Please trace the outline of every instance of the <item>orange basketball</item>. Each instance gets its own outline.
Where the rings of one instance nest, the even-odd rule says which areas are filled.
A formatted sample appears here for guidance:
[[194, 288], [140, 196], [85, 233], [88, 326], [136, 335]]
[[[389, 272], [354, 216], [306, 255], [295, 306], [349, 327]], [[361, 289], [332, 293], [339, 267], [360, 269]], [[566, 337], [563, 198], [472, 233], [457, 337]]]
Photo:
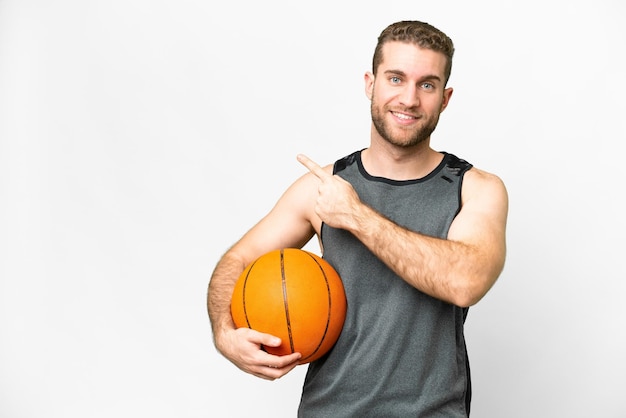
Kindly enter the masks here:
[[260, 257], [246, 268], [240, 276], [235, 286], [231, 302], [231, 312], [236, 327], [245, 327], [280, 337], [283, 343], [278, 347], [263, 347], [267, 352], [276, 355], [284, 355], [298, 352], [302, 354], [299, 364], [310, 363], [327, 353], [337, 340], [343, 326], [346, 312], [346, 300], [343, 285], [338, 274], [327, 261], [312, 253], [299, 249], [287, 248], [270, 252]]

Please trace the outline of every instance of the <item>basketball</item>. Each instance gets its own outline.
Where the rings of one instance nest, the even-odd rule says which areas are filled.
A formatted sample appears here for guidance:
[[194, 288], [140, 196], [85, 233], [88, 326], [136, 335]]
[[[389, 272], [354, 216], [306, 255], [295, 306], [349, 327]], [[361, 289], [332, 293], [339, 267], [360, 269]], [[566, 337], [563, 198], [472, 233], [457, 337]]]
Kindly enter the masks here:
[[344, 323], [347, 305], [343, 285], [338, 274], [328, 262], [315, 254], [299, 249], [287, 248], [268, 252], [247, 266], [236, 282], [231, 302], [231, 314], [237, 328], [246, 327], [281, 338], [282, 342], [279, 347], [263, 347], [269, 354], [282, 355], [298, 352], [302, 354], [299, 364], [304, 364], [318, 359], [330, 350], [338, 338]]

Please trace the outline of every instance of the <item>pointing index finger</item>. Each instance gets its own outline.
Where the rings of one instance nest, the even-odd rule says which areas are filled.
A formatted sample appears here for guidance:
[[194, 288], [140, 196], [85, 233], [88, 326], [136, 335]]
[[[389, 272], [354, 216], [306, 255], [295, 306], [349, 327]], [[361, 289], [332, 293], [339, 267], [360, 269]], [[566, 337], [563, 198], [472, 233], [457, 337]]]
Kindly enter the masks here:
[[306, 156], [300, 153], [297, 157], [298, 161], [302, 164], [313, 174], [319, 178], [322, 179], [330, 177], [331, 175], [325, 171], [322, 167]]

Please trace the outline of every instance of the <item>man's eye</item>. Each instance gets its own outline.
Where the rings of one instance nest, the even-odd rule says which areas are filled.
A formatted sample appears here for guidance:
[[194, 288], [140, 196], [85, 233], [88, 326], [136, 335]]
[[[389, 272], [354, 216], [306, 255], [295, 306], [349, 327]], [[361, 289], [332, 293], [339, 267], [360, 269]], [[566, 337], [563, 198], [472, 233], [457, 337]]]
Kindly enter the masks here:
[[398, 77], [395, 76], [390, 78], [391, 83], [396, 84], [400, 83], [401, 81], [402, 80]]
[[422, 86], [424, 89], [429, 90], [434, 89], [434, 85], [430, 83], [426, 82], [427, 83], [423, 83]]

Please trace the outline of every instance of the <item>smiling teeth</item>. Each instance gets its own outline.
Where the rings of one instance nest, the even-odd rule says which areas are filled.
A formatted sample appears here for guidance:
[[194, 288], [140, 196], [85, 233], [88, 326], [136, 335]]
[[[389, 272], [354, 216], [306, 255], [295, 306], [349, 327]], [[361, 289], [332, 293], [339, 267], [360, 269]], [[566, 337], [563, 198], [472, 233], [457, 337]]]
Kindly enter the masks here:
[[402, 119], [408, 120], [409, 119], [413, 119], [413, 117], [408, 115], [393, 112], [394, 115], [399, 118]]

